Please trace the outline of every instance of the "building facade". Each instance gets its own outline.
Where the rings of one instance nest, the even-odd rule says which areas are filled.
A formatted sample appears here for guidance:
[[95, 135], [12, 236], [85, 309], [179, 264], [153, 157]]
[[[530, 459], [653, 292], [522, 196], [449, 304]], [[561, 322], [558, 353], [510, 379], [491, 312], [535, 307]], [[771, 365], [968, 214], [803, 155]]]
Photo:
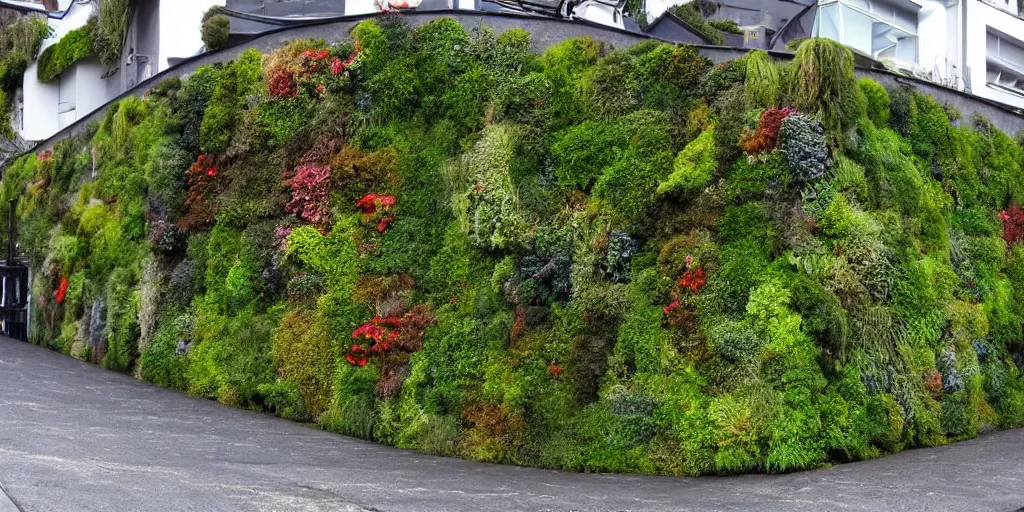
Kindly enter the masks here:
[[[46, 139], [150, 77], [170, 67], [175, 60], [195, 55], [203, 49], [200, 31], [201, 17], [213, 5], [225, 6], [225, 0], [139, 0], [132, 11], [119, 62], [112, 66], [106, 66], [95, 56], [79, 59], [61, 72], [55, 79], [45, 82], [38, 80], [38, 61], [32, 63], [26, 71], [22, 88], [15, 93], [12, 125], [21, 138], [28, 142]], [[52, 33], [42, 44], [41, 52], [56, 44], [69, 33], [85, 26], [98, 11], [101, 0], [57, 0], [48, 5], [38, 2], [0, 0], [0, 6], [45, 13]]]
[[834, 39], [863, 54], [881, 61], [894, 68], [928, 80], [1017, 108], [1024, 108], [1024, 14], [1017, 0], [828, 0], [819, 3], [811, 35]]

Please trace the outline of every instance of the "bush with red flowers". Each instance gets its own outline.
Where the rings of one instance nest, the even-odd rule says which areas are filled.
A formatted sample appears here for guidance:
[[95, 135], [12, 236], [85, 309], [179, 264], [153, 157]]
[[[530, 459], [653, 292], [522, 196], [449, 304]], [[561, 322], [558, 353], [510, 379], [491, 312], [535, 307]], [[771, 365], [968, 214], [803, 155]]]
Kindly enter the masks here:
[[396, 203], [395, 196], [387, 195], [369, 194], [358, 200], [355, 206], [363, 213], [363, 223], [373, 227], [380, 233], [386, 232], [395, 219], [391, 209]]
[[[426, 329], [437, 320], [426, 305], [418, 305], [400, 317], [376, 317], [357, 328], [352, 334], [352, 338], [359, 342], [352, 344], [344, 356], [350, 364], [364, 367], [372, 356], [378, 356], [383, 360], [390, 355], [411, 354], [421, 349]], [[383, 366], [396, 367], [395, 360]]]
[[219, 179], [220, 171], [215, 158], [211, 155], [204, 154], [199, 156], [186, 172], [188, 189], [185, 205], [189, 212], [177, 223], [182, 229], [187, 230], [191, 227], [212, 222], [216, 212], [216, 206], [212, 203], [213, 197], [219, 190]]
[[695, 296], [706, 284], [706, 280], [703, 269], [698, 267], [696, 270], [687, 270], [679, 280], [678, 283], [681, 288], [690, 290]]

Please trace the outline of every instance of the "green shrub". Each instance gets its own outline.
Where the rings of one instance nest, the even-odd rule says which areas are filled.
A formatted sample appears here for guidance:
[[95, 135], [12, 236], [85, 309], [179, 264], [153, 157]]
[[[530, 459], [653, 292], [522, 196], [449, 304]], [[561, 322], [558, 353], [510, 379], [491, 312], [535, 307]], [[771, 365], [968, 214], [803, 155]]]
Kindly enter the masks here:
[[240, 111], [246, 106], [247, 98], [256, 91], [260, 81], [262, 55], [257, 51], [251, 49], [242, 53], [237, 59], [220, 70], [212, 95], [205, 107], [199, 135], [201, 151], [205, 153], [221, 153], [225, 151], [235, 129], [234, 125]]
[[628, 127], [628, 132], [632, 134], [627, 147], [616, 161], [604, 171], [594, 186], [594, 196], [608, 202], [626, 219], [634, 223], [638, 223], [645, 218], [649, 208], [653, 205], [658, 184], [667, 177], [671, 170], [673, 154], [668, 122], [665, 116], [649, 111], [639, 111], [620, 120]]
[[590, 121], [572, 127], [558, 134], [556, 142], [552, 146], [551, 150], [555, 163], [555, 175], [562, 186], [572, 186], [588, 190], [598, 178], [599, 179], [604, 169], [614, 163], [623, 147], [628, 144], [628, 134], [626, 124]]
[[711, 44], [716, 45], [722, 45], [724, 41], [721, 30], [708, 20], [700, 10], [692, 3], [687, 3], [670, 8], [671, 12], [687, 23]]
[[229, 44], [230, 30], [230, 18], [222, 14], [217, 14], [207, 18], [202, 21], [201, 30], [201, 37], [204, 44], [208, 50], [215, 51], [225, 48]]

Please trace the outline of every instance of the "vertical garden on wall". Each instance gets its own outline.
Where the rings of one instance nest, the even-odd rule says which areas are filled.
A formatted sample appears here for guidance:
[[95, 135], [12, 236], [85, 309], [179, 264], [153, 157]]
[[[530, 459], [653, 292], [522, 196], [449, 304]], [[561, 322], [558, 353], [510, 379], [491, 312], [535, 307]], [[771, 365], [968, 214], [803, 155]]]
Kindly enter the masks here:
[[7, 166], [0, 188], [4, 200], [17, 197], [21, 239], [34, 271], [32, 341], [184, 392], [400, 447], [479, 460], [573, 470], [692, 474], [797, 470], [971, 438], [984, 429], [1024, 426], [1024, 149], [982, 117], [968, 118], [920, 93], [854, 78], [850, 51], [827, 40], [808, 40], [789, 63], [773, 62], [763, 51], [714, 66], [694, 48], [649, 41], [621, 50], [591, 39], [570, 39], [535, 55], [527, 31], [468, 30], [447, 18], [412, 29], [397, 17], [359, 23], [347, 41], [296, 40], [265, 56], [249, 49], [232, 62], [207, 67], [116, 104], [96, 127]]

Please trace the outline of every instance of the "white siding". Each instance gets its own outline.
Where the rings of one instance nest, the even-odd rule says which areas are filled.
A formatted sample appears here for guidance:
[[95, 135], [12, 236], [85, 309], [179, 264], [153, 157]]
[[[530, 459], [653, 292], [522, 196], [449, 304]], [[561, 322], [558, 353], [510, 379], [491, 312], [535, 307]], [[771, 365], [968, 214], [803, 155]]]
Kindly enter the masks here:
[[[965, 37], [966, 51], [966, 62], [970, 69], [970, 84], [972, 94], [1020, 108], [1024, 108], [1024, 95], [1013, 93], [987, 84], [987, 68], [986, 57], [988, 50], [988, 33], [993, 30], [1002, 34], [1024, 38], [1024, 21], [1002, 10], [979, 0], [966, 0], [967, 16], [967, 24]], [[1024, 41], [1018, 39], [1017, 44], [1024, 47]]]
[[169, 67], [168, 58], [181, 58], [193, 56], [201, 50], [203, 46], [200, 29], [201, 20], [204, 13], [214, 6], [226, 6], [226, 0], [161, 0], [159, 10], [160, 29], [159, 34], [159, 55], [158, 68], [155, 72], [163, 71]]

